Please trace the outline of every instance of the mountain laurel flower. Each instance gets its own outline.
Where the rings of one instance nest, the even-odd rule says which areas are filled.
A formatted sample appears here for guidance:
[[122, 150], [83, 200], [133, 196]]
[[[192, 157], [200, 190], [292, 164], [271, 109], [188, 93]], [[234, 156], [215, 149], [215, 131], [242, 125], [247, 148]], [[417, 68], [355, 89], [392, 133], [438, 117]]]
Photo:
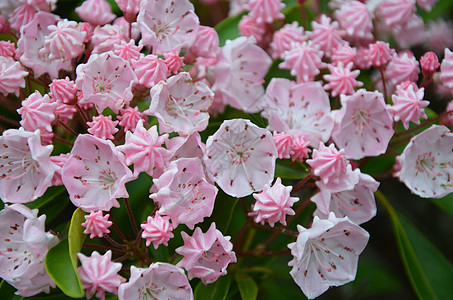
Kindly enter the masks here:
[[86, 234], [90, 234], [90, 239], [92, 239], [96, 236], [100, 238], [105, 234], [111, 233], [108, 228], [112, 225], [112, 222], [108, 220], [110, 215], [106, 214], [104, 217], [102, 211], [93, 211], [88, 215], [84, 216], [86, 221], [80, 225], [86, 228], [83, 233]]
[[119, 111], [121, 115], [117, 115], [116, 119], [120, 120], [119, 125], [123, 128], [124, 132], [130, 131], [134, 132], [138, 122], [141, 120], [144, 122], [148, 119], [147, 118], [144, 113], [138, 110], [138, 107], [133, 107], [127, 106]]
[[275, 130], [273, 134], [273, 139], [277, 148], [278, 158], [281, 159], [288, 159], [291, 157], [293, 145], [292, 136], [284, 133], [277, 133]]
[[168, 70], [168, 74], [176, 74], [182, 71], [183, 71], [184, 63], [183, 64], [184, 57], [180, 57], [179, 55], [180, 54], [175, 51], [171, 50], [172, 51], [166, 52], [164, 54], [164, 61], [167, 66]]
[[65, 79], [55, 79], [49, 84], [50, 91], [49, 95], [54, 101], [66, 104], [74, 104], [76, 100], [76, 94], [77, 88], [74, 81], [70, 80], [67, 75]]
[[140, 225], [143, 230], [141, 237], [146, 239], [146, 244], [147, 248], [152, 242], [155, 249], [157, 249], [160, 244], [164, 244], [164, 246], [168, 246], [168, 241], [175, 236], [172, 234], [173, 227], [170, 222], [170, 218], [166, 216], [161, 216], [158, 211], [153, 217], [149, 216], [145, 222]]
[[453, 91], [453, 53], [447, 48], [445, 48], [445, 55], [440, 67], [440, 79], [443, 85], [447, 87], [452, 91]]
[[252, 36], [256, 39], [257, 43], [260, 43], [263, 39], [264, 35], [266, 32], [266, 23], [257, 23], [257, 20], [252, 17], [248, 14], [249, 15], [244, 15], [239, 23], [239, 31], [241, 36]]
[[447, 127], [438, 125], [434, 125], [413, 137], [399, 157], [399, 161], [401, 165], [401, 170], [395, 174], [414, 194], [424, 198], [441, 198], [453, 192], [453, 151], [451, 151], [453, 140], [453, 135]]
[[93, 31], [91, 38], [91, 44], [93, 48], [91, 54], [101, 54], [110, 51], [114, 51], [116, 46], [121, 44], [121, 42], [127, 41], [126, 32], [123, 27], [112, 24], [107, 24], [101, 27], [97, 25]]
[[144, 86], [147, 88], [151, 88], [162, 80], [166, 80], [169, 72], [166, 64], [164, 60], [155, 55], [150, 54], [146, 56], [142, 54], [139, 59], [133, 61], [132, 65], [135, 73], [137, 76], [139, 84]]
[[286, 5], [280, 0], [250, 0], [247, 5], [247, 9], [249, 10], [249, 16], [255, 19], [257, 24], [264, 23], [273, 23], [275, 19], [284, 19], [284, 15], [280, 12]]
[[401, 83], [405, 81], [409, 81], [416, 82], [418, 79], [419, 67], [419, 63], [414, 56], [409, 50], [408, 52], [403, 52], [399, 54], [394, 54], [392, 59], [385, 70], [385, 74], [387, 78], [395, 85]]
[[320, 46], [320, 50], [324, 52], [327, 57], [331, 57], [331, 55], [335, 49], [342, 45], [346, 43], [342, 38], [343, 32], [339, 29], [339, 25], [337, 21], [332, 21], [326, 14], [322, 14], [317, 21], [312, 21], [311, 23], [313, 31], [306, 33], [309, 38], [316, 44]]
[[7, 57], [13, 57], [15, 53], [15, 44], [9, 41], [0, 41], [0, 56]]
[[343, 62], [339, 62], [336, 66], [328, 64], [328, 67], [331, 73], [323, 76], [325, 80], [330, 82], [323, 87], [327, 90], [332, 89], [331, 93], [333, 97], [341, 94], [344, 95], [350, 95], [354, 93], [355, 87], [359, 87], [364, 86], [362, 82], [356, 80], [357, 76], [360, 74], [360, 70], [351, 71], [354, 63], [350, 62], [344, 67]]
[[70, 156], [62, 169], [62, 179], [65, 186], [74, 205], [88, 212], [95, 210], [109, 211], [113, 207], [120, 207], [117, 198], [125, 197], [129, 197], [124, 184], [134, 179], [132, 173], [126, 164], [124, 155], [118, 151], [110, 140], [104, 140], [88, 134], [78, 135], [76, 139]]
[[294, 135], [292, 138], [293, 143], [292, 148], [291, 159], [293, 162], [298, 159], [301, 163], [304, 160], [302, 159], [310, 157], [307, 155], [312, 151], [308, 147], [310, 143], [309, 141], [306, 141], [304, 136], [302, 135]]
[[87, 0], [82, 3], [82, 5], [76, 8], [75, 11], [80, 18], [84, 21], [88, 22], [94, 26], [98, 25], [102, 26], [114, 20], [116, 16], [112, 13], [112, 8], [109, 3], [105, 0]]
[[138, 60], [140, 57], [140, 52], [143, 46], [140, 45], [138, 46], [135, 45], [134, 40], [131, 40], [128, 42], [122, 40], [119, 44], [115, 44], [113, 52], [120, 57], [132, 64], [133, 60]]
[[347, 158], [360, 159], [366, 156], [378, 156], [386, 151], [389, 142], [394, 133], [393, 125], [393, 121], [386, 105], [382, 94], [376, 91], [371, 92], [361, 89], [350, 96], [341, 96], [342, 108], [336, 113], [336, 120], [332, 135], [333, 140], [339, 148], [343, 149]]
[[287, 264], [292, 267], [290, 274], [308, 299], [314, 299], [323, 293], [331, 286], [339, 286], [347, 283], [355, 279], [358, 261], [358, 257], [364, 249], [368, 242], [369, 234], [359, 226], [352, 222], [347, 218], [338, 218], [332, 213], [330, 213], [328, 219], [319, 219], [315, 215], [311, 228], [307, 229], [297, 224], [299, 234], [296, 241], [288, 245], [294, 258]]
[[282, 58], [285, 52], [292, 49], [292, 43], [301, 43], [307, 40], [307, 36], [304, 35], [304, 28], [300, 26], [296, 21], [290, 24], [286, 24], [280, 29], [274, 33], [272, 43], [271, 41], [270, 47], [273, 60], [277, 58]]
[[430, 51], [424, 54], [420, 59], [420, 63], [422, 71], [422, 74], [426, 77], [433, 75], [437, 69], [440, 65], [437, 55], [434, 52]]
[[351, 47], [349, 44], [344, 44], [339, 46], [333, 51], [331, 59], [331, 63], [334, 65], [338, 65], [340, 63], [338, 62], [343, 62], [343, 65], [348, 65], [349, 62], [355, 63], [354, 62], [356, 58], [356, 49]]
[[36, 93], [31, 94], [26, 100], [22, 101], [22, 107], [16, 111], [21, 115], [22, 119], [19, 123], [28, 131], [33, 131], [37, 129], [46, 130], [44, 131], [52, 132], [52, 128], [51, 124], [55, 118], [55, 111], [57, 107], [57, 103], [51, 101], [51, 100], [46, 93], [43, 97], [38, 90], [34, 92]]
[[396, 95], [392, 95], [393, 105], [387, 109], [396, 121], [402, 121], [405, 129], [408, 130], [410, 120], [416, 124], [420, 124], [420, 118], [428, 119], [424, 109], [429, 105], [429, 101], [423, 100], [424, 94], [424, 88], [418, 88], [414, 83], [410, 82], [405, 82], [397, 86]]
[[372, 19], [374, 18], [374, 14], [368, 10], [367, 6], [363, 3], [359, 1], [348, 1], [341, 5], [340, 9], [336, 10], [334, 14], [335, 19], [339, 22], [341, 28], [346, 32], [348, 36], [354, 40], [372, 40], [373, 38], [372, 32], [373, 26]]
[[214, 185], [206, 180], [201, 159], [196, 158], [181, 158], [171, 162], [167, 170], [158, 178], [154, 180], [154, 184], [157, 189], [157, 193], [153, 193], [149, 197], [154, 200], [157, 204], [159, 214], [170, 217], [174, 228], [179, 224], [185, 224], [192, 230], [197, 223], [202, 222], [205, 217], [211, 216], [214, 206], [215, 200], [218, 190]]
[[284, 186], [281, 182], [280, 176], [278, 177], [272, 187], [266, 184], [264, 188], [259, 194], [252, 194], [256, 201], [252, 206], [252, 211], [247, 215], [254, 217], [255, 222], [263, 224], [267, 221], [272, 228], [276, 222], [279, 222], [286, 227], [286, 216], [295, 214], [294, 210], [290, 207], [300, 199], [296, 197], [290, 197], [290, 193], [293, 187], [289, 186]]
[[390, 48], [389, 44], [381, 41], [377, 41], [376, 43], [372, 44], [369, 45], [369, 48], [368, 57], [370, 60], [371, 65], [375, 67], [376, 68], [380, 68], [384, 66], [391, 60], [392, 56], [395, 52], [395, 50]]
[[383, 0], [378, 7], [379, 16], [383, 18], [386, 24], [391, 27], [396, 27], [403, 26], [416, 11], [415, 0]]
[[143, 299], [162, 299], [185, 300], [193, 300], [194, 298], [192, 289], [186, 276], [183, 269], [168, 263], [157, 262], [152, 264], [147, 268], [138, 268], [134, 266], [131, 266], [130, 277], [129, 281], [120, 285], [118, 291], [118, 300]]
[[187, 49], [191, 46], [195, 40], [199, 25], [199, 21], [198, 17], [195, 13], [193, 4], [188, 0], [181, 0], [176, 3], [172, 0], [141, 0], [136, 24], [142, 35], [141, 43], [152, 48], [152, 54], [157, 55], [162, 55], [166, 52], [173, 50], [178, 52], [183, 48]]
[[115, 0], [116, 3], [123, 13], [126, 20], [131, 23], [135, 21], [136, 19], [136, 15], [138, 14], [140, 6], [140, 0]]
[[77, 256], [81, 263], [81, 265], [77, 270], [79, 276], [82, 283], [82, 287], [86, 290], [86, 295], [89, 300], [94, 296], [102, 300], [105, 300], [105, 291], [113, 294], [117, 294], [118, 287], [126, 280], [118, 274], [122, 267], [122, 263], [116, 263], [112, 261], [112, 253], [109, 249], [104, 255], [100, 255], [97, 251], [93, 251], [89, 257], [88, 257], [81, 253], [78, 253]]
[[18, 129], [11, 129], [4, 131], [0, 139], [0, 179], [0, 197], [4, 202], [17, 203], [25, 203], [33, 201], [44, 194], [47, 188], [51, 186], [53, 176], [59, 167], [51, 161], [50, 156], [53, 149], [53, 145], [43, 146], [41, 144], [40, 130], [32, 132], [26, 131], [22, 128]]
[[25, 297], [33, 296], [42, 292], [49, 293], [50, 287], [55, 288], [55, 283], [48, 275], [44, 266], [44, 260], [49, 249], [56, 245], [59, 242], [57, 236], [49, 232], [45, 232], [45, 215], [38, 216], [38, 209], [31, 210], [27, 207], [21, 204], [14, 204], [12, 205], [6, 205], [0, 212], [0, 254], [0, 262], [2, 266], [0, 270], [0, 277], [11, 285], [17, 289], [16, 294]]
[[234, 197], [243, 197], [262, 190], [266, 184], [270, 184], [274, 176], [276, 157], [277, 159], [277, 150], [271, 134], [268, 130], [260, 128], [248, 120], [242, 119], [225, 120], [213, 136], [209, 137], [206, 143], [205, 160], [207, 171], [211, 179], [217, 183], [224, 192]]
[[199, 26], [196, 38], [194, 42], [190, 48], [185, 56], [185, 60], [191, 61], [195, 61], [199, 57], [210, 58], [214, 58], [217, 56], [216, 54], [219, 48], [219, 37], [217, 33], [213, 27], [205, 26]]
[[107, 117], [100, 114], [100, 115], [93, 117], [93, 118], [92, 122], [86, 122], [89, 127], [87, 131], [93, 135], [101, 139], [110, 139], [114, 139], [113, 133], [114, 134], [119, 131], [116, 127], [116, 126], [119, 122], [118, 120], [112, 121], [112, 116], [107, 116]]
[[25, 88], [25, 78], [29, 73], [22, 68], [20, 62], [16, 61], [11, 57], [0, 56], [0, 92], [6, 96], [10, 93], [14, 93], [18, 97], [21, 88]]
[[196, 277], [201, 279], [204, 285], [215, 282], [219, 277], [227, 274], [227, 268], [230, 263], [236, 263], [236, 254], [232, 251], [233, 247], [229, 236], [224, 236], [216, 227], [215, 223], [212, 223], [207, 232], [204, 234], [198, 226], [191, 237], [186, 232], [180, 232], [185, 244], [174, 251], [184, 257], [177, 265], [187, 270], [189, 279]]

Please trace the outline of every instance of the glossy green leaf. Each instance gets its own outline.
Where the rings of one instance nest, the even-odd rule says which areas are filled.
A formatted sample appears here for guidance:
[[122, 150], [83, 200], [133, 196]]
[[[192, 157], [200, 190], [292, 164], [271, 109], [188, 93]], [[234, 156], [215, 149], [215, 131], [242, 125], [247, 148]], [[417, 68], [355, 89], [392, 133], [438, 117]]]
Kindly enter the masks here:
[[253, 278], [248, 275], [244, 273], [238, 272], [236, 275], [236, 280], [240, 293], [242, 300], [254, 300], [257, 298], [258, 292], [258, 287]]
[[453, 266], [431, 242], [412, 224], [403, 216], [394, 209], [382, 193], [378, 191], [375, 196], [384, 206], [390, 214], [393, 224], [399, 250], [407, 274], [417, 296], [421, 299], [445, 299], [450, 297], [453, 293]]
[[231, 281], [228, 275], [219, 277], [214, 283], [212, 283], [205, 286], [201, 281], [196, 287], [194, 294], [194, 298], [198, 300], [223, 300], [227, 297]]
[[431, 199], [432, 202], [441, 209], [447, 213], [452, 217], [453, 217], [453, 193], [450, 194], [440, 199]]
[[216, 228], [223, 232], [223, 233], [227, 232], [231, 222], [235, 208], [239, 200], [238, 198], [233, 198], [225, 194], [219, 190], [216, 200], [213, 212], [208, 222], [204, 222], [208, 227], [212, 222], [216, 222]]
[[305, 177], [309, 174], [308, 172], [302, 164], [297, 161], [293, 162], [291, 160], [287, 159], [278, 159], [276, 163], [275, 173], [274, 175], [275, 177], [279, 177], [283, 179], [301, 179]]
[[49, 275], [54, 281], [59, 288], [68, 296], [75, 298], [80, 298], [84, 295], [84, 290], [82, 289], [78, 275], [75, 270], [69, 253], [70, 253], [68, 239], [64, 239], [57, 245], [48, 251], [45, 260], [45, 267]]
[[0, 295], [2, 300], [18, 300], [23, 299], [22, 297], [15, 294], [15, 293], [17, 289], [12, 286], [4, 280], [2, 280], [0, 284]]
[[86, 237], [85, 233], [83, 235], [84, 228], [81, 224], [86, 221], [84, 217], [86, 214], [84, 211], [78, 208], [74, 211], [71, 221], [68, 234], [69, 252], [70, 257], [75, 270], [77, 267], [77, 255], [81, 250]]

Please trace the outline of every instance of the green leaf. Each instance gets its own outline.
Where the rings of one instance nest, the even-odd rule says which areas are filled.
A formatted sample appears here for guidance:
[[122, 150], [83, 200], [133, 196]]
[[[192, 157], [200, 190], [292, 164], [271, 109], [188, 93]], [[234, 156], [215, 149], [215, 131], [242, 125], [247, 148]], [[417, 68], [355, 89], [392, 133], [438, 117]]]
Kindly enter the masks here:
[[45, 266], [49, 275], [55, 282], [58, 287], [62, 290], [65, 295], [75, 298], [81, 298], [84, 293], [77, 272], [77, 253], [81, 250], [85, 237], [81, 224], [84, 220], [85, 212], [79, 208], [74, 211], [68, 233], [68, 238], [62, 241], [48, 252], [45, 261]]
[[246, 274], [241, 272], [236, 273], [236, 279], [241, 296], [242, 300], [255, 300], [257, 297], [258, 292], [258, 288], [257, 285], [253, 279], [253, 278]]
[[196, 286], [194, 294], [194, 298], [198, 300], [223, 300], [227, 297], [231, 281], [228, 275], [222, 276], [213, 283], [209, 284], [206, 286], [201, 282]]
[[69, 254], [69, 248], [68, 239], [65, 239], [57, 245], [48, 251], [45, 260], [45, 267], [49, 276], [53, 279], [57, 286], [68, 296], [75, 298], [79, 298], [83, 297], [84, 291], [81, 286], [79, 278], [77, 273], [73, 266], [71, 258]]
[[406, 272], [415, 291], [419, 299], [445, 299], [450, 297], [453, 293], [453, 266], [431, 242], [412, 224], [403, 216], [395, 210], [390, 203], [379, 190], [375, 196], [384, 206], [390, 214], [393, 224], [399, 250]]
[[275, 172], [274, 176], [279, 177], [283, 179], [301, 179], [305, 177], [309, 174], [308, 172], [302, 164], [297, 161], [293, 162], [291, 160], [287, 159], [281, 160], [283, 159], [277, 159]]
[[215, 30], [217, 31], [219, 38], [219, 46], [222, 47], [225, 43], [227, 39], [232, 40], [240, 36], [238, 26], [239, 22], [242, 18], [242, 16], [246, 13], [242, 13], [235, 16], [229, 17], [225, 19], [215, 26]]
[[431, 199], [432, 202], [442, 210], [449, 214], [452, 218], [453, 216], [453, 193], [450, 194], [440, 199]]
[[15, 292], [18, 290], [12, 286], [4, 280], [2, 280], [0, 284], [0, 291], [1, 299], [4, 300], [17, 300], [24, 299], [20, 296], [15, 294]]
[[216, 228], [223, 232], [223, 233], [227, 232], [231, 222], [235, 208], [239, 200], [238, 198], [233, 198], [227, 195], [221, 191], [219, 191], [216, 200], [213, 212], [211, 216], [206, 223], [208, 227], [211, 222], [216, 222]]

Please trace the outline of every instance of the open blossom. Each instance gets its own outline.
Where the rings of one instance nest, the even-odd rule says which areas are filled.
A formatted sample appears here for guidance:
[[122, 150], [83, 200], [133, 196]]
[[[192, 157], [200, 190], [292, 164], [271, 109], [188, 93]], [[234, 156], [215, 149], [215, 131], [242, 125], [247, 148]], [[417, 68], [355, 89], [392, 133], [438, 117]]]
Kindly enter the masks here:
[[0, 277], [17, 289], [16, 294], [25, 297], [29, 297], [38, 294], [42, 292], [49, 293], [51, 287], [55, 287], [53, 280], [48, 276], [44, 266], [44, 260], [48, 250], [58, 243], [58, 239], [55, 235], [45, 231], [45, 215], [38, 216], [38, 209], [31, 210], [25, 206], [20, 204], [14, 204], [10, 206], [6, 205], [0, 212], [0, 254], [0, 262], [2, 266], [0, 270]]
[[97, 251], [93, 251], [89, 257], [88, 257], [81, 253], [76, 254], [82, 265], [77, 270], [83, 287], [86, 291], [86, 295], [88, 299], [91, 299], [94, 295], [101, 300], [105, 300], [105, 292], [117, 294], [118, 286], [126, 280], [118, 274], [122, 266], [122, 263], [116, 263], [112, 261], [112, 253], [110, 249], [104, 255], [100, 255]]
[[256, 45], [254, 37], [239, 37], [232, 41], [228, 40], [225, 45], [220, 51], [217, 64], [212, 67], [212, 73], [215, 79], [212, 89], [216, 94], [221, 93], [226, 103], [235, 108], [243, 110], [247, 112], [256, 112], [260, 110], [263, 105], [260, 101], [264, 90], [263, 86], [264, 80], [263, 79], [267, 72], [272, 62], [271, 58], [263, 49]]
[[29, 73], [22, 68], [20, 63], [16, 61], [11, 57], [0, 56], [0, 92], [5, 96], [10, 93], [14, 93], [17, 97], [19, 96], [20, 88], [25, 88], [25, 78]]
[[110, 52], [100, 54], [92, 54], [87, 63], [78, 65], [77, 70], [77, 77], [76, 82], [77, 88], [83, 92], [83, 98], [79, 100], [80, 104], [93, 103], [96, 107], [99, 114], [107, 107], [111, 108], [116, 113], [125, 105], [131, 101], [133, 96], [131, 89], [137, 78], [128, 62]]
[[178, 51], [182, 48], [188, 48], [194, 43], [199, 25], [199, 20], [197, 15], [195, 14], [193, 5], [187, 0], [181, 0], [176, 3], [172, 0], [142, 0], [140, 3], [140, 8], [136, 23], [142, 35], [141, 41], [143, 45], [152, 47], [152, 54], [158, 55], [162, 55], [166, 52], [173, 50]]
[[311, 201], [315, 203], [317, 208], [314, 215], [324, 219], [328, 218], [329, 213], [333, 212], [338, 218], [347, 217], [353, 222], [357, 224], [361, 224], [368, 221], [376, 215], [376, 204], [374, 196], [379, 184], [374, 178], [366, 174], [361, 173], [357, 168], [353, 171], [358, 173], [359, 180], [353, 188], [336, 192], [331, 192], [326, 189], [321, 189], [316, 195], [311, 198]]
[[161, 145], [168, 139], [168, 134], [158, 135], [157, 126], [153, 126], [147, 130], [143, 125], [143, 120], [139, 120], [132, 134], [130, 131], [126, 132], [125, 144], [117, 147], [117, 149], [125, 154], [126, 158], [126, 163], [129, 165], [134, 164], [134, 173], [138, 174], [141, 172], [145, 172], [152, 176], [155, 168], [163, 169], [167, 166], [171, 153]]
[[323, 293], [331, 286], [339, 286], [354, 280], [357, 271], [358, 257], [365, 247], [368, 242], [369, 236], [368, 232], [346, 218], [337, 218], [332, 212], [327, 219], [320, 219], [315, 215], [311, 228], [307, 229], [299, 225], [297, 226], [299, 233], [296, 242], [292, 243], [288, 245], [294, 258], [288, 263], [292, 268], [290, 274], [302, 290], [308, 299], [314, 299]]
[[227, 274], [227, 268], [230, 263], [236, 262], [236, 254], [232, 251], [233, 247], [229, 236], [225, 236], [216, 228], [215, 223], [212, 223], [207, 232], [204, 234], [198, 226], [191, 237], [186, 232], [180, 232], [185, 244], [174, 251], [184, 257], [176, 266], [182, 267], [188, 271], [189, 280], [196, 277], [201, 279], [205, 285], [216, 281], [219, 277]]
[[100, 210], [107, 211], [114, 207], [120, 207], [117, 198], [128, 197], [128, 195], [125, 184], [133, 179], [132, 173], [127, 166], [125, 160], [124, 155], [118, 151], [110, 140], [103, 140], [88, 134], [78, 135], [70, 155], [62, 170], [62, 179], [65, 186], [69, 193], [70, 199], [76, 206], [80, 207], [85, 211]]
[[429, 105], [429, 101], [423, 100], [424, 94], [424, 88], [418, 88], [414, 83], [410, 82], [406, 82], [397, 86], [396, 95], [392, 95], [393, 105], [389, 109], [390, 114], [394, 117], [395, 121], [401, 120], [406, 130], [409, 128], [409, 122], [411, 121], [416, 124], [420, 124], [420, 118], [428, 119], [428, 117], [425, 112], [424, 108]]
[[169, 133], [175, 131], [182, 135], [187, 135], [197, 131], [201, 131], [205, 129], [208, 123], [209, 117], [207, 111], [213, 100], [214, 94], [210, 88], [202, 82], [194, 82], [188, 72], [181, 72], [165, 81], [161, 81], [151, 89], [151, 103], [149, 108], [145, 114], [157, 116], [159, 123], [159, 128], [161, 132]]
[[80, 225], [85, 226], [84, 234], [90, 234], [90, 239], [92, 239], [96, 236], [100, 238], [105, 234], [111, 233], [108, 228], [112, 225], [112, 222], [108, 220], [110, 215], [109, 214], [103, 215], [102, 211], [93, 211], [88, 215], [84, 216], [86, 221]]
[[95, 26], [98, 25], [104, 25], [111, 22], [116, 17], [113, 13], [110, 4], [105, 0], [87, 0], [82, 3], [82, 5], [76, 8], [75, 11], [79, 16], [83, 20]]
[[289, 186], [284, 186], [281, 182], [280, 176], [278, 177], [272, 187], [267, 184], [259, 194], [252, 194], [256, 201], [252, 206], [252, 211], [248, 215], [254, 217], [255, 222], [263, 224], [267, 221], [272, 228], [276, 222], [280, 222], [281, 224], [286, 226], [286, 215], [294, 215], [295, 213], [291, 208], [293, 204], [300, 199], [296, 197], [290, 197], [290, 193], [293, 187]]
[[330, 138], [334, 122], [331, 115], [329, 98], [328, 95], [319, 82], [295, 83], [287, 79], [281, 78], [273, 78], [267, 87], [265, 97], [268, 103], [262, 115], [269, 120], [269, 130], [280, 132], [284, 132], [291, 135], [304, 136], [304, 140], [309, 142], [312, 147], [317, 147], [320, 141], [325, 142]]
[[333, 132], [332, 137], [338, 147], [342, 148], [347, 158], [359, 159], [368, 156], [378, 156], [386, 151], [389, 142], [394, 133], [392, 117], [388, 111], [382, 94], [376, 91], [370, 92], [362, 89], [350, 96], [341, 96], [342, 108], [336, 113], [336, 120]]
[[194, 300], [192, 289], [186, 276], [183, 269], [168, 263], [157, 262], [152, 264], [147, 268], [138, 268], [134, 266], [131, 266], [130, 277], [129, 281], [120, 285], [118, 291], [118, 296], [119, 300], [141, 299], [162, 299], [185, 300]]
[[449, 193], [453, 192], [453, 153], [451, 150], [453, 142], [453, 135], [447, 127], [438, 125], [434, 125], [413, 137], [401, 155], [399, 161], [401, 165], [401, 170], [395, 174], [414, 193], [423, 198], [441, 198]]
[[30, 132], [22, 129], [11, 129], [4, 131], [2, 136], [0, 136], [0, 172], [0, 197], [4, 202], [19, 203], [24, 203], [32, 201], [43, 195], [50, 185], [55, 172], [59, 168], [50, 159], [50, 155], [53, 149], [52, 145], [44, 146], [41, 145], [40, 131]]
[[262, 190], [266, 184], [270, 184], [274, 176], [275, 167], [275, 163], [277, 156], [277, 150], [270, 132], [255, 125], [248, 120], [242, 119], [225, 120], [215, 134], [210, 136], [206, 142], [205, 161], [210, 178], [217, 183], [224, 192], [234, 197], [241, 197], [249, 195], [254, 192]]
[[280, 29], [274, 33], [272, 41], [270, 45], [272, 57], [275, 59], [279, 57], [281, 58], [285, 51], [291, 50], [293, 43], [300, 43], [304, 42], [308, 38], [304, 34], [304, 29], [295, 21], [290, 24], [286, 24]]
[[324, 79], [330, 82], [323, 87], [327, 90], [332, 89], [331, 95], [334, 97], [341, 94], [344, 95], [350, 95], [354, 93], [356, 87], [360, 87], [364, 84], [361, 82], [356, 80], [357, 76], [360, 74], [360, 70], [351, 71], [354, 63], [350, 62], [344, 67], [343, 62], [339, 62], [337, 66], [328, 65], [331, 74], [324, 75]]
[[141, 227], [143, 230], [141, 237], [146, 239], [146, 244], [147, 248], [152, 242], [155, 249], [157, 249], [160, 244], [165, 244], [163, 245], [168, 246], [168, 241], [175, 236], [172, 234], [173, 227], [170, 223], [170, 218], [166, 216], [161, 216], [157, 211], [154, 217], [148, 216], [147, 221], [141, 224]]
[[86, 122], [89, 127], [87, 131], [93, 135], [101, 139], [114, 139], [113, 134], [114, 134], [119, 131], [116, 127], [116, 125], [120, 122], [118, 121], [112, 121], [112, 116], [107, 116], [107, 117], [101, 114], [100, 115], [93, 117], [93, 118], [92, 122]]
[[174, 228], [179, 224], [184, 224], [193, 229], [194, 225], [203, 221], [204, 218], [211, 216], [213, 209], [216, 195], [218, 190], [214, 185], [207, 181], [204, 173], [202, 164], [199, 158], [182, 158], [171, 162], [168, 168], [158, 179], [154, 179], [154, 184], [157, 188], [157, 192], [150, 195], [151, 199], [158, 203], [159, 210], [159, 214], [171, 217]]

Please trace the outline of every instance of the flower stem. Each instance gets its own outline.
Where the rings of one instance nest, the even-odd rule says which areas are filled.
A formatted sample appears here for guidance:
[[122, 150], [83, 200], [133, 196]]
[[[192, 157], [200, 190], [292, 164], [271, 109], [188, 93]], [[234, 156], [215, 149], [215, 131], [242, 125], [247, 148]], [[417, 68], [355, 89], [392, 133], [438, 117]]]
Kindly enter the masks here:
[[122, 250], [113, 248], [112, 247], [102, 246], [103, 245], [88, 244], [84, 243], [83, 246], [88, 248], [92, 248], [100, 250], [107, 250], [105, 251], [111, 250], [113, 252], [121, 254], [125, 254], [126, 252]]
[[129, 218], [133, 228], [134, 232], [136, 235], [137, 237], [139, 232], [136, 224], [135, 219], [132, 212], [128, 199], [129, 198], [124, 198], [124, 200], [126, 207]]
[[123, 249], [127, 248], [127, 246], [122, 244], [120, 244], [115, 241], [109, 236], [106, 233], [103, 237], [111, 244], [119, 248], [123, 248]]
[[59, 119], [58, 122], [61, 125], [68, 131], [73, 135], [76, 137], [79, 135], [71, 128]]

